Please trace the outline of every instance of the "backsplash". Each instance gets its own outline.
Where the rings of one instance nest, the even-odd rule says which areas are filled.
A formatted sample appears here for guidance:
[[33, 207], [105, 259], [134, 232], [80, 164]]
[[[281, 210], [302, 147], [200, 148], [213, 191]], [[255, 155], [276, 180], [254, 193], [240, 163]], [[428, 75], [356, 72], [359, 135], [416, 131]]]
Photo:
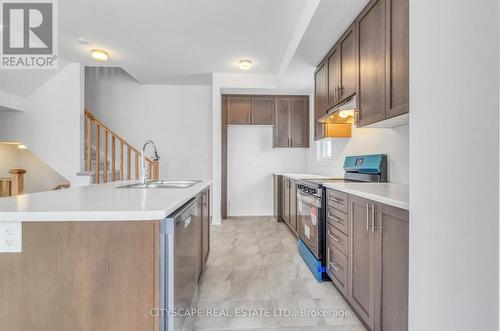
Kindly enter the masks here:
[[377, 154], [387, 154], [388, 158], [388, 182], [409, 184], [409, 125], [405, 125], [400, 127], [389, 129], [361, 128], [359, 129], [353, 128], [352, 134], [352, 138], [337, 138], [332, 140], [333, 144], [333, 158], [331, 161], [319, 163], [317, 160], [317, 142], [311, 145], [308, 168], [308, 172], [328, 175], [336, 177], [343, 177], [344, 173], [343, 168], [344, 157], [352, 155]]

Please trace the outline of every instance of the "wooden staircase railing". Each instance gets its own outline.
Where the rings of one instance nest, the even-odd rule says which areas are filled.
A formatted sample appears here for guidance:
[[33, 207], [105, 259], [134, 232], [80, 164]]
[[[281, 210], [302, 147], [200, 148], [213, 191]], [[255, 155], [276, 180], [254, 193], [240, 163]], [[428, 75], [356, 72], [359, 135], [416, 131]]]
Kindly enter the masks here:
[[24, 176], [26, 173], [26, 169], [12, 169], [8, 172], [12, 177], [0, 177], [0, 197], [4, 197], [13, 196], [17, 195], [24, 194]]
[[[85, 138], [86, 144], [86, 171], [91, 172], [95, 172], [95, 177], [96, 183], [100, 183], [100, 171], [103, 175], [102, 178], [104, 183], [109, 182], [108, 171], [111, 171], [111, 181], [121, 180], [134, 178], [138, 181], [140, 174], [139, 164], [140, 162], [141, 153], [136, 149], [98, 120], [95, 117], [91, 112], [85, 110], [86, 130]], [[145, 158], [151, 179], [159, 179], [159, 161]], [[102, 144], [104, 154], [103, 169], [100, 169], [100, 160], [101, 146]], [[118, 165], [118, 179], [116, 175], [116, 165], [117, 161], [116, 156], [116, 149], [117, 145], [119, 150]], [[95, 148], [95, 164], [93, 169], [92, 151], [93, 141]], [[108, 169], [108, 158], [110, 152], [111, 160], [110, 169]], [[126, 148], [126, 163], [124, 163], [124, 154]], [[103, 142], [101, 139], [101, 129], [103, 132]], [[132, 162], [134, 162], [134, 166], [132, 169]]]

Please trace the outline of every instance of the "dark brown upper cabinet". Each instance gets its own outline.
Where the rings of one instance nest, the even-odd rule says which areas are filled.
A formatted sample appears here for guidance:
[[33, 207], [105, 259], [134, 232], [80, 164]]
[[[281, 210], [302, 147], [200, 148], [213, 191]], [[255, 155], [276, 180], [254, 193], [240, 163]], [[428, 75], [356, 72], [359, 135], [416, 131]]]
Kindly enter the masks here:
[[409, 112], [409, 0], [372, 0], [357, 19], [358, 57], [358, 107], [357, 126], [360, 127], [376, 123]]
[[340, 95], [339, 93], [339, 89], [341, 85], [340, 58], [340, 52], [338, 48], [334, 47], [331, 53], [328, 57], [327, 63], [328, 73], [327, 82], [328, 80], [328, 108], [335, 106], [338, 103]]
[[274, 113], [275, 101], [273, 96], [251, 96], [251, 124], [256, 125], [274, 125]]
[[357, 126], [365, 126], [385, 119], [386, 101], [386, 71], [385, 16], [385, 0], [376, 0], [370, 2], [357, 19], [358, 45], [358, 61], [357, 65], [358, 75], [358, 86], [357, 103], [358, 109]]
[[331, 51], [328, 57], [328, 102], [329, 108], [333, 107], [356, 93], [356, 62], [355, 23], [349, 27], [349, 28], [343, 35]]
[[290, 126], [290, 141], [291, 147], [309, 147], [309, 97], [305, 96], [290, 96], [291, 101]]
[[273, 132], [273, 147], [290, 147], [290, 141], [289, 137], [290, 127], [290, 120], [289, 122], [291, 104], [290, 106], [290, 98], [286, 97], [275, 97], [275, 124]]
[[388, 63], [387, 70], [387, 103], [386, 118], [389, 118], [410, 112], [409, 111], [409, 0], [386, 0], [386, 11], [390, 21], [386, 26], [387, 40], [386, 51]]
[[341, 82], [339, 90], [339, 102], [340, 102], [353, 95], [356, 93], [356, 43], [355, 24], [352, 24], [340, 39], [338, 46], [340, 53], [340, 76]]
[[273, 147], [309, 147], [309, 96], [277, 96], [275, 99], [275, 121], [274, 132]]
[[226, 99], [227, 105], [227, 125], [247, 125], [251, 124], [251, 101], [250, 96], [244, 96], [228, 95]]
[[327, 113], [328, 109], [328, 74], [327, 69], [328, 67], [326, 62], [322, 62], [318, 67], [315, 73], [315, 79], [314, 120], [314, 139], [317, 140], [325, 137], [325, 133], [324, 124], [319, 122], [318, 119]]
[[384, 121], [409, 112], [409, 0], [371, 0], [352, 24], [344, 33], [317, 68], [315, 75], [315, 140], [331, 136], [323, 123], [317, 122], [327, 111], [353, 95], [357, 94], [357, 109], [355, 122], [357, 127], [369, 126], [391, 127], [407, 123], [407, 117], [400, 117], [392, 121]]
[[274, 96], [261, 96], [239, 95], [228, 95], [227, 98], [228, 125], [274, 125], [274, 106], [275, 108]]

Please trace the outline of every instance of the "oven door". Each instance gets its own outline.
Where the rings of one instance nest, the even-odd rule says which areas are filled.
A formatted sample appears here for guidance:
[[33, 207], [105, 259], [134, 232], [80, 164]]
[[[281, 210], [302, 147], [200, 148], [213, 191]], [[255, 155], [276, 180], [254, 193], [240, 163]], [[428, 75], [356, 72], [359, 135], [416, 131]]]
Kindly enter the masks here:
[[319, 252], [320, 250], [320, 242], [319, 238], [320, 234], [320, 225], [321, 199], [312, 195], [298, 191], [297, 194], [297, 232], [300, 238], [318, 260], [321, 258]]

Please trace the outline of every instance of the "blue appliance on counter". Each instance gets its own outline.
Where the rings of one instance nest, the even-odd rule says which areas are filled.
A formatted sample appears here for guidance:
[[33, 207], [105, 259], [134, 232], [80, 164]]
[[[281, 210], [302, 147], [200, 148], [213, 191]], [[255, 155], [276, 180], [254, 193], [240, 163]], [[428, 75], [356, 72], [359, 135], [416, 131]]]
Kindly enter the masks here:
[[351, 182], [387, 182], [387, 156], [383, 154], [372, 155], [350, 156], [346, 157], [343, 166], [345, 173], [343, 178], [309, 179], [299, 181], [297, 187], [297, 232], [299, 237], [298, 246], [299, 253], [317, 280], [320, 281], [330, 279], [326, 273], [327, 265], [326, 247], [327, 243], [326, 238], [327, 231], [326, 208], [327, 203], [326, 198], [326, 190], [322, 185], [328, 183]]

